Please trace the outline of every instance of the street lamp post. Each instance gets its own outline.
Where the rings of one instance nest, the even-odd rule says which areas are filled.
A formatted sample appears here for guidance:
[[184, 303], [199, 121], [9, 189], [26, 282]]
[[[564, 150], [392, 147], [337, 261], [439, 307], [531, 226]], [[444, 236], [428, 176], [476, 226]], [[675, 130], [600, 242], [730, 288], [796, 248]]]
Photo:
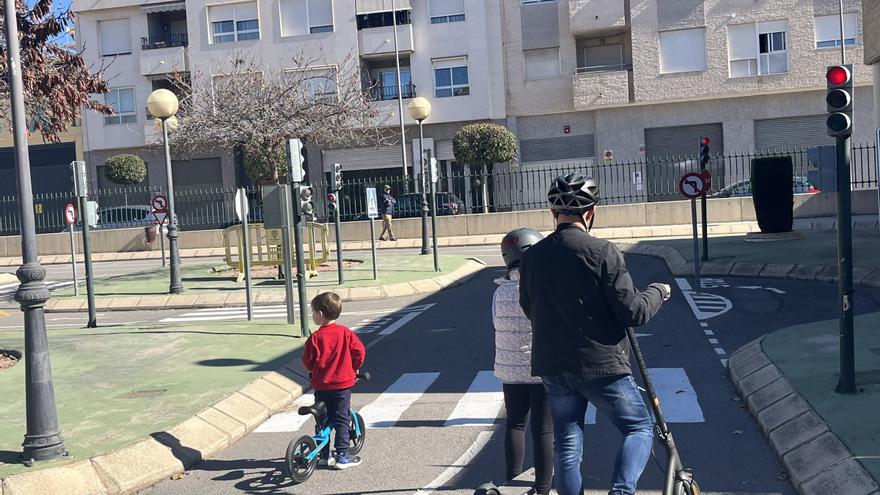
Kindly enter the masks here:
[[421, 213], [422, 241], [421, 254], [426, 255], [432, 252], [429, 242], [428, 233], [428, 206], [426, 194], [426, 166], [423, 127], [423, 121], [431, 114], [431, 104], [425, 97], [416, 97], [411, 100], [407, 107], [410, 117], [417, 121], [419, 125], [419, 145], [421, 168]]
[[183, 289], [180, 273], [180, 261], [178, 243], [178, 227], [174, 199], [173, 178], [168, 135], [169, 120], [175, 117], [179, 107], [179, 101], [174, 93], [166, 89], [159, 89], [152, 92], [147, 99], [147, 106], [150, 114], [161, 120], [162, 126], [166, 168], [169, 224], [168, 229], [168, 234], [170, 257], [170, 278], [169, 293], [178, 295]]
[[36, 239], [32, 187], [28, 149], [25, 107], [16, 5], [15, 0], [4, 0], [4, 15], [9, 78], [11, 87], [11, 104], [18, 189], [18, 199], [21, 231], [22, 263], [16, 274], [21, 283], [15, 294], [15, 299], [20, 305], [24, 315], [26, 423], [26, 433], [24, 438], [22, 458], [25, 463], [59, 458], [67, 454], [59, 428], [45, 321], [44, 306], [50, 295], [44, 281], [46, 270], [39, 264]]

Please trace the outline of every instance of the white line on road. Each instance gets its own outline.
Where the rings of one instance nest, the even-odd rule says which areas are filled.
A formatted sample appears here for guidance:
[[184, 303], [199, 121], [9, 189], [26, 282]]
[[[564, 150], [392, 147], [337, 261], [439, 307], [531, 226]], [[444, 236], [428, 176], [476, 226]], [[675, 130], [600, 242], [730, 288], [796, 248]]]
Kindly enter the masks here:
[[414, 403], [418, 400], [437, 378], [440, 374], [436, 372], [428, 372], [426, 373], [405, 373], [374, 401], [364, 407], [359, 411], [365, 421], [367, 428], [389, 428], [393, 426], [404, 412]]
[[309, 415], [299, 415], [298, 410], [300, 406], [309, 406], [315, 403], [314, 393], [309, 393], [302, 396], [292, 403], [288, 410], [275, 414], [254, 430], [257, 433], [269, 433], [296, 432], [312, 417]]
[[504, 404], [501, 382], [496, 378], [493, 371], [479, 371], [467, 391], [459, 401], [445, 423], [445, 426], [486, 426], [494, 424], [496, 419]]
[[726, 355], [726, 351], [722, 348], [716, 347], [714, 349], [717, 355]]
[[409, 313], [405, 315], [399, 319], [394, 323], [390, 325], [380, 332], [379, 335], [390, 335], [420, 315], [422, 313]]
[[416, 495], [429, 495], [455, 477], [461, 471], [469, 467], [473, 460], [489, 442], [492, 435], [492, 431], [483, 431], [478, 434], [476, 439], [470, 447], [449, 467], [445, 470], [434, 480], [423, 488], [414, 493]]
[[[649, 368], [648, 372], [660, 402], [666, 421], [670, 423], [700, 423], [705, 421], [695, 390], [692, 385], [684, 368]], [[595, 407], [591, 402], [587, 409], [585, 417], [585, 424], [597, 424], [597, 412]]]

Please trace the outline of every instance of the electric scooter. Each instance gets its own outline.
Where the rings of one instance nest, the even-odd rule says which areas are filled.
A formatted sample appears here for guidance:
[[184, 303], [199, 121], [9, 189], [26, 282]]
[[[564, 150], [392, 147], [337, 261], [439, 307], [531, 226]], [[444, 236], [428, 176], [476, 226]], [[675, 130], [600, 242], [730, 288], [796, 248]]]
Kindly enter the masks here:
[[[644, 382], [650, 405], [656, 420], [655, 426], [658, 438], [667, 450], [667, 462], [663, 495], [700, 495], [699, 487], [690, 469], [684, 468], [672, 435], [664, 418], [658, 398], [648, 373], [646, 364], [636, 337], [632, 328], [627, 328], [626, 332], [641, 376]], [[475, 495], [501, 495], [498, 487], [491, 483], [486, 483], [476, 488]]]

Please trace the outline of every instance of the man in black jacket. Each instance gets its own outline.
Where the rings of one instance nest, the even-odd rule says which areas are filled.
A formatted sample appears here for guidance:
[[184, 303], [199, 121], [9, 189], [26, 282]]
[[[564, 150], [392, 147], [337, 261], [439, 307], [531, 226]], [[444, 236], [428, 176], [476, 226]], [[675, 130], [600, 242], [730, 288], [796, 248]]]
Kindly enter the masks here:
[[559, 495], [582, 494], [581, 470], [584, 418], [589, 401], [607, 415], [625, 437], [616, 459], [610, 495], [630, 495], [635, 493], [636, 484], [650, 456], [653, 439], [653, 421], [632, 376], [629, 362], [630, 350], [625, 328], [647, 324], [672, 293], [669, 285], [656, 283], [639, 292], [634, 286], [620, 250], [612, 243], [592, 237], [588, 233], [599, 197], [596, 181], [575, 173], [556, 178], [547, 196], [558, 227], [555, 232], [529, 249], [521, 262], [520, 304], [532, 324], [532, 340], [531, 375], [542, 377], [554, 422], [556, 483]]

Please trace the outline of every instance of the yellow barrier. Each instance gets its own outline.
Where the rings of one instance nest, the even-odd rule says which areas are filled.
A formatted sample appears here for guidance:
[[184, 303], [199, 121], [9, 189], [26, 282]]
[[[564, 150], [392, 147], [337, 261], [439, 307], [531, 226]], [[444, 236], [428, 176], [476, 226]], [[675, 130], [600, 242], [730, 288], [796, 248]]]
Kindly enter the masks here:
[[[282, 238], [281, 229], [265, 229], [263, 224], [249, 224], [249, 239], [251, 246], [251, 266], [283, 266]], [[330, 254], [328, 247], [328, 231], [325, 225], [314, 223], [306, 223], [304, 243], [306, 272], [310, 278], [318, 275], [317, 267], [328, 261]], [[237, 269], [239, 273], [237, 281], [241, 282], [244, 278], [244, 260], [240, 255], [244, 250], [240, 224], [223, 229], [223, 238], [225, 253], [225, 262], [231, 267]], [[296, 263], [294, 236], [291, 232], [291, 257], [292, 263]], [[320, 241], [320, 250], [317, 249]]]

